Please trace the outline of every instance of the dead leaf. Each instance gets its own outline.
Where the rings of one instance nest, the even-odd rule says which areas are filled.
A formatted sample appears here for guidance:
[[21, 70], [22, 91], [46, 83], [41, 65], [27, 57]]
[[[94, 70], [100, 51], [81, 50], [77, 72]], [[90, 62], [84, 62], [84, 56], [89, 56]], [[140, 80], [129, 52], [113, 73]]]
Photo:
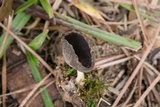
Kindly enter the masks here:
[[94, 17], [102, 21], [104, 21], [103, 17], [102, 17], [98, 11], [92, 6], [83, 0], [71, 0], [71, 3], [76, 7], [82, 11], [93, 17]]
[[0, 8], [0, 21], [4, 20], [4, 18], [5, 18], [11, 13], [13, 0], [4, 0], [0, 2], [1, 4], [2, 2], [2, 6]]

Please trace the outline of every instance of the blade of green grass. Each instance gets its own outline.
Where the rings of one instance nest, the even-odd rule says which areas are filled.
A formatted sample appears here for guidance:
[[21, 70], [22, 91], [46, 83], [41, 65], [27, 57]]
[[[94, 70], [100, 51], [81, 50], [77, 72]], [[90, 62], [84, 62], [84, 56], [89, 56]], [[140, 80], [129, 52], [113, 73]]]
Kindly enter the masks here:
[[43, 32], [34, 39], [33, 39], [29, 45], [33, 50], [35, 50], [39, 49], [42, 45], [43, 42], [45, 41], [47, 33], [49, 32], [47, 31], [45, 31]]
[[22, 12], [30, 6], [37, 2], [37, 0], [29, 0], [22, 5], [18, 7], [15, 11], [16, 14], [20, 12]]
[[[14, 18], [12, 23], [11, 28], [14, 32], [19, 32], [24, 26], [28, 21], [30, 19], [31, 15], [27, 14], [22, 12], [22, 13], [17, 14], [15, 18]], [[2, 46], [3, 40], [4, 42], [5, 32], [1, 35], [0, 40], [0, 45], [1, 47], [0, 48], [3, 48], [2, 51], [0, 54], [0, 60], [1, 58], [4, 54], [12, 42], [13, 40], [12, 36], [8, 36], [5, 42], [3, 47]]]
[[5, 36], [5, 34], [2, 34], [0, 38], [0, 47], [1, 45], [0, 49], [1, 51], [0, 56], [0, 60], [4, 54], [13, 40], [13, 37], [9, 36], [7, 38], [5, 42], [4, 47], [2, 44], [4, 40]]
[[57, 13], [55, 13], [56, 17], [57, 17], [56, 20], [57, 22], [61, 23], [61, 24], [77, 30], [83, 31], [84, 32], [90, 34], [90, 35], [103, 40], [106, 41], [116, 44], [124, 46], [130, 48], [134, 50], [139, 50], [137, 49], [141, 48], [141, 44], [138, 42], [134, 40], [127, 38], [121, 36], [113, 33], [108, 33], [110, 32], [104, 31], [102, 30], [91, 26], [81, 22], [70, 17], [63, 15], [61, 15]]
[[[39, 64], [37, 63], [39, 61], [29, 51], [26, 52], [26, 55], [27, 55], [27, 61], [28, 61], [31, 70], [34, 78], [37, 83], [40, 82], [42, 79], [41, 75], [40, 74], [38, 69], [38, 66]], [[35, 60], [36, 60], [36, 61]], [[35, 63], [36, 62], [36, 63]]]
[[[106, 31], [102, 30], [98, 28], [96, 28], [81, 22], [67, 16], [59, 14], [55, 12], [54, 11], [55, 16], [55, 20], [50, 20], [46, 15], [43, 11], [42, 13], [43, 10], [39, 9], [35, 7], [34, 7], [35, 9], [35, 13], [37, 14], [30, 13], [34, 16], [36, 16], [49, 21], [52, 23], [56, 20], [57, 22], [58, 23], [71, 28], [74, 29], [79, 30], [86, 33], [90, 34], [90, 35], [95, 37], [98, 38], [102, 39], [102, 40], [114, 43], [120, 45], [130, 48], [133, 50], [137, 51], [137, 50], [141, 48], [141, 43], [131, 39], [126, 38], [116, 34], [110, 33]], [[31, 9], [27, 9], [29, 10], [25, 12], [30, 12], [33, 10]]]
[[31, 17], [32, 16], [23, 12], [19, 13], [18, 13], [14, 19], [12, 23], [11, 29], [12, 27], [13, 31], [18, 31], [22, 30], [22, 29], [29, 20]]
[[50, 4], [45, 0], [40, 0], [40, 2], [45, 11], [48, 13], [50, 19], [51, 18], [53, 17], [53, 10]]
[[[29, 64], [29, 66], [30, 68], [35, 81], [38, 83], [42, 80], [42, 77], [39, 71], [37, 63], [36, 63], [35, 63], [35, 59], [36, 59], [31, 53], [27, 52], [26, 57], [27, 55], [27, 60]], [[54, 105], [53, 104], [50, 96], [47, 89], [44, 89], [41, 93], [42, 99], [44, 103], [45, 107], [54, 107]], [[37, 62], [39, 60], [36, 61]], [[43, 88], [42, 86], [41, 88]]]
[[[35, 81], [37, 82], [35, 83], [39, 83], [42, 79], [42, 77], [38, 68], [39, 64], [39, 62], [37, 58], [28, 51], [27, 50], [26, 58], [27, 56], [27, 60], [29, 64], [29, 66], [30, 68]], [[45, 41], [48, 31], [45, 31], [40, 34], [34, 39], [29, 43], [29, 45], [33, 50], [37, 50], [41, 47], [43, 42]], [[54, 107], [53, 103], [47, 89], [44, 89], [41, 93], [41, 94], [45, 107]], [[42, 86], [41, 88], [43, 88]]]

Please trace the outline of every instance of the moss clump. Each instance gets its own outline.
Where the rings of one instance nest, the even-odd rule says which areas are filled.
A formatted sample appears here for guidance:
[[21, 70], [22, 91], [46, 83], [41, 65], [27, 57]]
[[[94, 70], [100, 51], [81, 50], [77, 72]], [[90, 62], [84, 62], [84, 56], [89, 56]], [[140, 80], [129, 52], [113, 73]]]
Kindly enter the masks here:
[[87, 77], [85, 81], [85, 83], [83, 87], [81, 87], [79, 93], [80, 91], [80, 96], [86, 103], [86, 107], [96, 107], [96, 102], [97, 104], [98, 99], [100, 99], [103, 93], [105, 86], [104, 82], [100, 81], [98, 77], [96, 78], [95, 76], [94, 80], [92, 77], [92, 79]]

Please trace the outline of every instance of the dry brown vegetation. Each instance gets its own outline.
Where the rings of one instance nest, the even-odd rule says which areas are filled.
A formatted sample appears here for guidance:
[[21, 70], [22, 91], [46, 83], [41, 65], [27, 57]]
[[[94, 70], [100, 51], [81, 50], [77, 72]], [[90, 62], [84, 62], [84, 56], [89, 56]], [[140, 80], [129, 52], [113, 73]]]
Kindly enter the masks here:
[[[1, 1], [0, 15], [1, 25], [0, 48], [0, 75], [1, 79], [0, 88], [0, 106], [7, 107], [50, 107], [54, 105], [54, 107], [159, 107], [160, 105], [160, 53], [160, 1], [158, 0], [48, 0], [48, 6], [52, 7], [45, 11], [42, 2], [45, 4], [44, 0], [39, 0], [28, 7], [23, 5], [24, 11], [24, 16], [20, 18], [14, 24], [15, 17], [21, 14], [19, 6], [28, 1], [20, 0], [13, 0], [13, 3], [2, 0]], [[84, 74], [85, 78], [82, 85], [76, 83], [77, 72], [64, 61], [64, 57], [62, 53], [61, 39], [68, 31], [78, 32], [78, 34], [82, 34], [89, 44], [95, 63], [92, 71]], [[33, 41], [34, 38], [39, 36], [42, 32], [45, 37], [41, 38], [37, 41]], [[46, 99], [54, 103], [53, 104], [47, 105]], [[18, 27], [21, 23], [25, 23], [22, 27]], [[32, 0], [28, 0], [31, 4]], [[53, 12], [53, 16], [49, 12]]]

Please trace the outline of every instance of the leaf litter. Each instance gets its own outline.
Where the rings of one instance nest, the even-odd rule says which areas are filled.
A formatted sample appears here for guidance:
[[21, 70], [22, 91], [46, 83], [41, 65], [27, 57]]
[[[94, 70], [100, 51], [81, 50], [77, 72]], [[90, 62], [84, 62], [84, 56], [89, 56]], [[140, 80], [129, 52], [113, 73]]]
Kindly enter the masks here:
[[[139, 1], [135, 0], [133, 5], [129, 0], [125, 3], [124, 0], [115, 1], [111, 0], [108, 1], [104, 0], [90, 0], [88, 1], [83, 0], [59, 1], [50, 1], [50, 5], [60, 14], [64, 14], [75, 19], [106, 31], [113, 32], [127, 38], [129, 38], [140, 42], [143, 46], [137, 52], [124, 47], [111, 43], [106, 42], [90, 35], [85, 33], [87, 39], [95, 56], [96, 65], [92, 72], [85, 74], [86, 79], [83, 88], [75, 83], [76, 72], [65, 63], [62, 56], [60, 40], [62, 36], [67, 30], [76, 30], [68, 25], [64, 26], [63, 23], [55, 22], [51, 21], [45, 12], [40, 11], [37, 9], [27, 24], [27, 26], [34, 24], [32, 27], [24, 27], [20, 33], [13, 32], [27, 44], [34, 38], [44, 30], [44, 23], [49, 22], [47, 29], [49, 30], [48, 36], [42, 46], [37, 52], [40, 57], [44, 59], [47, 64], [54, 70], [52, 71], [53, 75], [42, 83], [43, 86], [47, 86], [52, 80], [53, 83], [47, 88], [55, 106], [56, 107], [111, 107], [137, 107], [140, 105], [143, 107], [158, 107], [160, 104], [159, 98], [160, 86], [158, 82], [159, 80], [159, 40], [159, 24], [150, 18], [147, 18], [147, 14], [150, 15], [150, 11], [157, 13], [159, 2], [155, 0], [148, 2], [144, 0]], [[25, 55], [21, 50], [20, 46], [23, 46], [15, 40], [10, 46], [6, 53], [7, 69], [7, 86], [3, 85], [0, 86], [1, 90], [5, 87], [7, 88], [6, 99], [6, 106], [11, 107], [21, 105], [24, 99], [30, 94], [32, 89], [36, 88], [36, 84], [32, 77], [30, 69], [26, 61]], [[25, 103], [26, 106], [31, 107], [43, 107], [44, 105], [40, 95], [35, 96], [38, 91], [32, 94], [33, 98]], [[41, 73], [46, 76], [49, 72], [49, 70], [45, 69], [43, 64], [39, 64], [39, 68]], [[13, 5], [14, 9], [21, 5], [22, 1], [18, 0], [13, 0]], [[135, 12], [130, 11], [123, 5], [121, 3], [134, 6]], [[29, 13], [27, 9], [33, 10], [36, 5], [27, 7], [26, 12]], [[152, 13], [155, 19], [159, 18], [157, 14]], [[78, 4], [77, 1], [82, 2], [86, 4], [84, 5]], [[94, 16], [93, 11], [96, 11], [98, 15]], [[1, 58], [1, 69], [3, 64], [4, 64]], [[58, 8], [53, 4], [58, 3]], [[39, 18], [37, 23], [33, 22]], [[2, 97], [6, 94], [3, 93], [0, 97]], [[145, 14], [139, 13], [147, 11]], [[37, 11], [42, 14], [36, 14]], [[3, 99], [0, 104], [4, 103]], [[152, 8], [154, 4], [155, 8]], [[21, 92], [20, 90], [26, 90]], [[0, 75], [2, 75], [1, 71]]]

